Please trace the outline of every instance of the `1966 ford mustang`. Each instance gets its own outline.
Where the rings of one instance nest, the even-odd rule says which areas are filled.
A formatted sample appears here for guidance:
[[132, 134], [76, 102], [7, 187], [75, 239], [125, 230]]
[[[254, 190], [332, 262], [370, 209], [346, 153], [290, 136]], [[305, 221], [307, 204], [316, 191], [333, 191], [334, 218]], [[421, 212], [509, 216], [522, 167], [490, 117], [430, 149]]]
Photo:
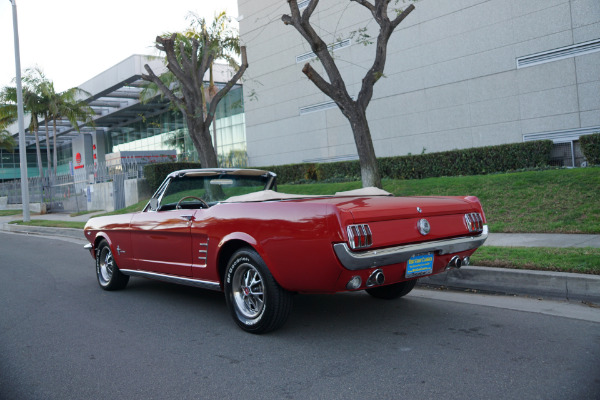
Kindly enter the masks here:
[[281, 327], [290, 313], [293, 293], [327, 293], [362, 290], [377, 298], [392, 299], [409, 294], [419, 277], [436, 274], [468, 264], [470, 255], [487, 239], [488, 231], [480, 201], [475, 197], [394, 197], [383, 190], [368, 188], [326, 196], [307, 196], [276, 193], [276, 174], [266, 171], [247, 169], [195, 169], [174, 172], [168, 175], [142, 212], [90, 219], [83, 230], [90, 244], [86, 245], [96, 262], [96, 274], [100, 287], [106, 290], [123, 289], [131, 276], [155, 279], [225, 292], [226, 302], [235, 321], [243, 330], [254, 333], [264, 333]]

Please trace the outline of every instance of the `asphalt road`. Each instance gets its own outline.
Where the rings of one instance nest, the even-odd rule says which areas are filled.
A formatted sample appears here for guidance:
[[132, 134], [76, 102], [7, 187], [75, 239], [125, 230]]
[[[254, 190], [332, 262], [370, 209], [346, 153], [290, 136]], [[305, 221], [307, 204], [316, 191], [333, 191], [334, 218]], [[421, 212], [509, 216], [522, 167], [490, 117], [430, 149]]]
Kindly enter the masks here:
[[600, 399], [600, 309], [581, 304], [476, 294], [418, 290], [397, 301], [378, 301], [363, 293], [296, 296], [293, 313], [282, 330], [258, 337], [238, 330], [228, 314], [222, 294], [141, 279], [132, 278], [126, 291], [104, 292], [97, 286], [91, 257], [82, 248], [82, 242], [0, 233], [0, 399], [350, 399]]

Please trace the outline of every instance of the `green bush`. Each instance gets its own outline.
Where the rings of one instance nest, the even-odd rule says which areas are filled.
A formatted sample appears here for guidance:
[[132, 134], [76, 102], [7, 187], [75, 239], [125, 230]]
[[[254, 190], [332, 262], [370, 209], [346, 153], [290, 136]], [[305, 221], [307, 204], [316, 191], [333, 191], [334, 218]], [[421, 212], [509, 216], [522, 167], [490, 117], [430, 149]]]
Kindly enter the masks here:
[[[436, 153], [379, 158], [378, 162], [382, 178], [399, 179], [418, 179], [430, 177], [467, 175], [477, 175], [548, 166], [550, 154], [553, 145], [551, 141], [539, 141], [474, 148]], [[361, 178], [359, 160], [349, 161], [317, 164], [311, 163], [283, 165], [261, 168], [275, 172], [278, 176], [277, 182], [281, 184], [307, 181], [327, 181], [356, 180]]]
[[179, 170], [188, 169], [201, 168], [200, 163], [188, 162], [169, 162], [165, 163], [153, 163], [144, 166], [144, 176], [152, 192], [156, 191], [169, 173]]
[[600, 133], [594, 133], [596, 134], [581, 136], [579, 139], [582, 151], [585, 157], [589, 164], [594, 165], [600, 165]]

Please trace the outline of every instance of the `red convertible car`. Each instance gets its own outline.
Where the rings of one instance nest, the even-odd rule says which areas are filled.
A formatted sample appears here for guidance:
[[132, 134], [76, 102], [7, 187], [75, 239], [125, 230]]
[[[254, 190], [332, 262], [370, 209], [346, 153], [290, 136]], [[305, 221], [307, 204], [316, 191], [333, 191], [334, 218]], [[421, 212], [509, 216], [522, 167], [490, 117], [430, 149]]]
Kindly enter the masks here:
[[487, 239], [488, 231], [480, 201], [475, 197], [395, 197], [380, 189], [368, 188], [322, 196], [293, 195], [276, 192], [276, 174], [267, 171], [247, 169], [193, 169], [170, 173], [142, 212], [93, 218], [85, 225], [84, 234], [90, 244], [86, 245], [96, 262], [96, 273], [99, 284], [105, 290], [123, 289], [131, 276], [155, 279], [225, 292], [226, 302], [237, 325], [248, 332], [264, 333], [281, 327], [290, 313], [293, 293], [328, 293], [362, 290], [377, 298], [391, 299], [403, 296], [411, 291], [419, 277], [436, 274], [468, 264], [470, 255]]

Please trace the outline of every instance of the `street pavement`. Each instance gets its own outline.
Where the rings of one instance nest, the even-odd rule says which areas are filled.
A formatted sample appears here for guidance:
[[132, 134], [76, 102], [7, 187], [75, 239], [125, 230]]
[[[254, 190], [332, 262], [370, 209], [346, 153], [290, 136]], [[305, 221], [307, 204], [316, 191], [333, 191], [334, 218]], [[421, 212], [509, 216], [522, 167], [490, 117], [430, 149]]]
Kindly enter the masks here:
[[[420, 279], [420, 285], [492, 293], [535, 296], [539, 297], [581, 301], [600, 304], [600, 276], [595, 275], [544, 271], [537, 271], [471, 266], [466, 266], [459, 269], [454, 269], [442, 274]], [[551, 247], [574, 248], [591, 247], [600, 248], [600, 235], [586, 234], [570, 234], [490, 233], [484, 246], [521, 247]], [[81, 229], [55, 228], [16, 225], [8, 223], [13, 220], [23, 219], [21, 215], [0, 217], [0, 231], [51, 236], [62, 236], [81, 240], [82, 244], [86, 242]], [[85, 222], [94, 215], [104, 213], [99, 212], [72, 217], [68, 214], [58, 213], [38, 215], [32, 214], [30, 219], [37, 219]]]

